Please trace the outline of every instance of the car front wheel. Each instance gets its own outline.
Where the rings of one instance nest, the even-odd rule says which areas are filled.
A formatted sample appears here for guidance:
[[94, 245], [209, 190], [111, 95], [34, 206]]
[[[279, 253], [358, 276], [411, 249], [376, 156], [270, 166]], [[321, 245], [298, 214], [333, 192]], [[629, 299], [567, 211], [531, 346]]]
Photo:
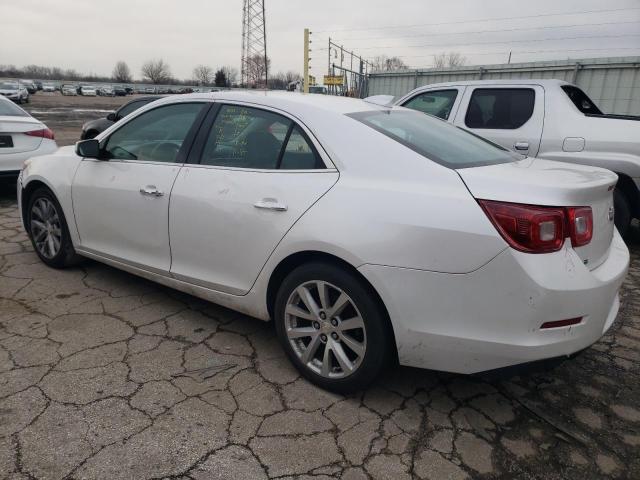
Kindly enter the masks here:
[[385, 314], [368, 285], [354, 274], [346, 269], [331, 264], [311, 263], [299, 267], [288, 275], [282, 284], [277, 295], [274, 312], [277, 333], [280, 341], [288, 356], [302, 375], [322, 388], [342, 393], [346, 393], [362, 389], [377, 377], [388, 362], [391, 350]]
[[77, 263], [79, 259], [73, 247], [66, 221], [62, 209], [52, 193], [46, 188], [42, 187], [35, 191], [29, 199], [26, 219], [30, 239], [38, 257], [48, 266], [56, 268], [63, 268]]

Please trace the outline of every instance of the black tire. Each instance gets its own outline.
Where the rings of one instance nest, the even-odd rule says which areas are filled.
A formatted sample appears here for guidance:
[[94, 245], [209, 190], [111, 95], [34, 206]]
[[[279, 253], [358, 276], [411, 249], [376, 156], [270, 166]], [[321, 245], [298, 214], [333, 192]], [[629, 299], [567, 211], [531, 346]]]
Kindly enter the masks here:
[[[348, 393], [361, 390], [371, 383], [390, 362], [392, 347], [392, 336], [386, 315], [371, 287], [347, 269], [328, 263], [313, 262], [298, 267], [285, 278], [278, 291], [275, 302], [274, 315], [275, 326], [280, 343], [291, 361], [304, 377], [321, 388], [340, 393]], [[329, 378], [314, 371], [303, 363], [291, 344], [286, 331], [286, 321], [285, 309], [290, 298], [299, 286], [312, 281], [326, 282], [341, 290], [349, 296], [362, 318], [366, 335], [366, 349], [357, 369], [344, 378]], [[326, 341], [324, 346], [319, 348], [326, 348]]]
[[[43, 263], [54, 268], [65, 268], [77, 264], [82, 259], [76, 253], [71, 240], [65, 216], [59, 203], [51, 191], [45, 187], [39, 187], [29, 198], [27, 204], [27, 208], [25, 217], [28, 234], [35, 252]], [[33, 217], [32, 213], [35, 205], [41, 199], [46, 199], [55, 208], [59, 221], [59, 225], [61, 233], [60, 246], [56, 254], [49, 258], [42, 253], [38, 247], [34, 238]]]
[[630, 203], [625, 193], [618, 188], [616, 188], [614, 192], [615, 225], [622, 237], [625, 237], [629, 231], [631, 223], [631, 208]]

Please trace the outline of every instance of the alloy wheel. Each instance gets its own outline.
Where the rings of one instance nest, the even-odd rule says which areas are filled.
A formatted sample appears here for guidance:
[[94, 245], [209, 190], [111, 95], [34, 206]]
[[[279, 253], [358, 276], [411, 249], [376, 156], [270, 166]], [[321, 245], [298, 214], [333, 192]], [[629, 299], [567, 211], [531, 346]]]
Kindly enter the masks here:
[[40, 197], [33, 203], [30, 215], [30, 220], [31, 234], [36, 248], [41, 255], [48, 259], [54, 258], [60, 251], [62, 240], [62, 230], [59, 215], [55, 206], [52, 201], [44, 197]]
[[363, 319], [356, 305], [349, 295], [336, 286], [324, 281], [314, 280], [300, 285], [291, 293], [285, 308], [285, 331], [293, 350], [305, 367], [326, 378], [337, 379], [346, 377], [354, 373], [360, 366], [365, 355], [367, 345], [366, 330]]

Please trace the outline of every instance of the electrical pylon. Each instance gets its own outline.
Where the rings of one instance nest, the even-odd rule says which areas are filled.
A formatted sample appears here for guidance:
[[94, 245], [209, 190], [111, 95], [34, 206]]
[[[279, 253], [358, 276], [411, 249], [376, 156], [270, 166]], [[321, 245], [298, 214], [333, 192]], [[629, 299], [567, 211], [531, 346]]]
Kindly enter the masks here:
[[241, 80], [244, 87], [257, 87], [264, 86], [266, 89], [268, 76], [268, 60], [266, 46], [266, 28], [264, 0], [243, 0], [243, 22], [242, 45], [241, 70]]

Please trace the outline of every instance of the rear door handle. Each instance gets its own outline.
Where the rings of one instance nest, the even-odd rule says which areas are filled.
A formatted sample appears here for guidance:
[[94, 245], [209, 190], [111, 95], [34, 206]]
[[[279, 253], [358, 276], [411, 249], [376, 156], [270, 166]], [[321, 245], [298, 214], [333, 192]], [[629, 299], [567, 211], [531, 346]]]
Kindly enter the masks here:
[[148, 185], [140, 188], [139, 192], [143, 195], [149, 196], [160, 197], [164, 195], [164, 193], [156, 188], [154, 185]]
[[280, 203], [277, 199], [273, 198], [265, 198], [255, 203], [254, 202], [254, 207], [260, 209], [264, 209], [278, 211], [287, 211], [288, 209], [287, 205]]
[[530, 150], [529, 149], [529, 143], [527, 142], [516, 142], [514, 145], [515, 150], [522, 151]]

